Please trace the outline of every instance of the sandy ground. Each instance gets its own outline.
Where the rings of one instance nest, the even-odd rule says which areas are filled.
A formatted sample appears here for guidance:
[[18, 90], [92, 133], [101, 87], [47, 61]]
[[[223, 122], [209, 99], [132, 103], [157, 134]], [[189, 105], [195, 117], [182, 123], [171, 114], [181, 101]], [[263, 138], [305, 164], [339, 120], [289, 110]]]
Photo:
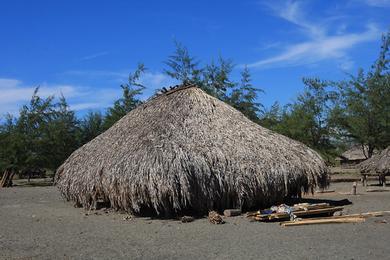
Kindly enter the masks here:
[[[56, 188], [50, 187], [15, 187], [0, 190], [0, 259], [170, 259], [252, 259], [256, 258], [271, 259], [390, 259], [390, 217], [369, 218], [365, 223], [355, 224], [337, 224], [291, 227], [281, 227], [276, 223], [265, 223], [251, 222], [243, 216], [227, 218], [225, 225], [212, 225], [205, 218], [186, 224], [173, 220], [152, 220], [147, 218], [123, 219], [126, 215], [117, 213], [106, 213], [102, 210], [88, 213], [82, 209], [75, 208], [69, 203], [62, 200]], [[355, 196], [336, 193], [350, 191], [351, 183], [336, 183], [330, 187], [338, 192], [314, 195], [316, 199], [340, 200], [347, 199], [354, 203], [345, 207], [345, 213], [356, 213], [369, 211], [390, 210], [390, 192], [366, 193], [363, 187], [358, 186], [358, 192], [362, 194]]]

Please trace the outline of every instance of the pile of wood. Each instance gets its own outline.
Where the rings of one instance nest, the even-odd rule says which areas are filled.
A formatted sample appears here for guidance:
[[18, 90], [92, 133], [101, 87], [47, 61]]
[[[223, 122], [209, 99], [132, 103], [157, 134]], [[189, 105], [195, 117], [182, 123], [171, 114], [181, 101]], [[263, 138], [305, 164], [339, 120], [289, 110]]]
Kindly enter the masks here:
[[298, 218], [316, 216], [332, 216], [335, 212], [343, 210], [343, 207], [333, 206], [327, 203], [312, 204], [306, 203], [302, 203], [300, 204], [296, 204], [290, 208], [291, 212], [290, 213], [286, 212], [274, 212], [273, 210], [269, 209], [261, 211], [247, 213], [247, 217], [248, 217], [255, 221], [281, 221], [288, 220], [292, 218]]
[[304, 203], [296, 204], [291, 207], [284, 205], [276, 206], [260, 211], [247, 213], [247, 217], [255, 221], [269, 222], [270, 221], [281, 221], [280, 225], [285, 227], [306, 225], [338, 223], [359, 223], [363, 222], [370, 217], [379, 217], [387, 215], [390, 215], [390, 211], [379, 211], [345, 215], [334, 216], [334, 212], [342, 211], [344, 207], [336, 206], [332, 206], [327, 203], [312, 204]]

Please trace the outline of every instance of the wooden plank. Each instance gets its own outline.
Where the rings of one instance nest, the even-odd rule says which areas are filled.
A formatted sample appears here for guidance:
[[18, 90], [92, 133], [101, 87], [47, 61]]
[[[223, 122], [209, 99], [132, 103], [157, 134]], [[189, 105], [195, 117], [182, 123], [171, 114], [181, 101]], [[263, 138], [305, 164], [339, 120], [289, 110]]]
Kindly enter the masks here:
[[307, 220], [284, 222], [280, 224], [285, 227], [292, 226], [308, 225], [319, 224], [325, 224], [344, 223], [361, 223], [365, 221], [365, 218], [361, 217], [351, 217], [347, 218], [338, 218], [318, 219], [313, 219]]
[[241, 209], [228, 209], [224, 210], [223, 214], [225, 215], [223, 216], [229, 217], [241, 215]]
[[325, 217], [315, 218], [305, 218], [305, 220], [322, 219], [338, 219], [356, 217], [362, 217], [366, 218], [373, 217], [378, 217], [390, 215], [390, 211], [378, 211], [374, 212], [369, 212], [353, 214], [344, 215], [336, 216]]
[[317, 190], [316, 193], [331, 193], [335, 192], [335, 190]]

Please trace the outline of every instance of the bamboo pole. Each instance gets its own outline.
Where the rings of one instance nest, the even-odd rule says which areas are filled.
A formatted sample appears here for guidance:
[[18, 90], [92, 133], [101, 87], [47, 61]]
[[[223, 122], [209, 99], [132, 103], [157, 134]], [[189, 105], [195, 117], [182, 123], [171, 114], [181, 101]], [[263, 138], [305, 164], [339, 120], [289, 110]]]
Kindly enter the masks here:
[[347, 218], [334, 218], [320, 219], [300, 220], [302, 221], [284, 222], [280, 225], [286, 227], [291, 226], [309, 225], [318, 224], [324, 224], [343, 223], [361, 223], [365, 221], [365, 218], [363, 217], [351, 217]]

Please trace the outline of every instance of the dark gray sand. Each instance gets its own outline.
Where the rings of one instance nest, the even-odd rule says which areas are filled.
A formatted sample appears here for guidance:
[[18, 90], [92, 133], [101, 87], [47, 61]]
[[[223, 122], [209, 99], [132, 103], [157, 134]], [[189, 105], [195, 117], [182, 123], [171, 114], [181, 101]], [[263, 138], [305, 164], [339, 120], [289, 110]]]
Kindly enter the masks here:
[[[63, 201], [55, 187], [15, 187], [0, 189], [0, 259], [171, 259], [180, 259], [184, 258], [197, 259], [252, 259], [256, 258], [271, 259], [390, 259], [390, 217], [369, 218], [365, 223], [355, 224], [335, 224], [289, 227], [280, 227], [278, 223], [265, 223], [251, 222], [243, 216], [230, 218], [226, 218], [226, 225], [212, 225], [205, 218], [186, 224], [173, 220], [152, 220], [147, 218], [123, 219], [128, 215], [116, 213], [105, 213], [101, 210], [86, 215], [86, 210], [73, 207], [71, 203]], [[357, 196], [345, 195], [337, 193], [315, 194], [314, 198], [335, 200], [348, 199], [354, 203], [345, 207], [345, 213], [356, 213], [370, 211], [390, 210], [390, 192], [366, 193], [360, 185]], [[337, 183], [329, 187], [339, 192], [350, 192], [351, 183]]]

